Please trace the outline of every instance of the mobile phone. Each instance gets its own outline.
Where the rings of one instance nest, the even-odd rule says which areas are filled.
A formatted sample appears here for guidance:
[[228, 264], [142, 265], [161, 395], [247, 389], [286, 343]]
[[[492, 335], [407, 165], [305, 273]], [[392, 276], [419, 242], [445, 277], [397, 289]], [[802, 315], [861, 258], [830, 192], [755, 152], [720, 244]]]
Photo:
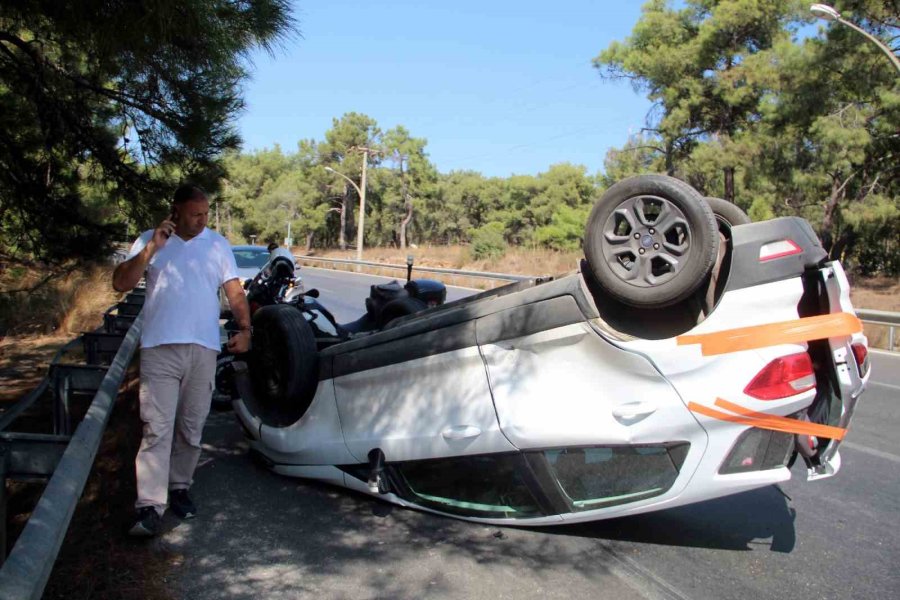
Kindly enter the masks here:
[[[177, 217], [177, 211], [174, 207], [172, 210], [166, 219], [166, 220], [174, 222]], [[171, 234], [166, 234], [166, 238], [168, 239], [169, 238]]]

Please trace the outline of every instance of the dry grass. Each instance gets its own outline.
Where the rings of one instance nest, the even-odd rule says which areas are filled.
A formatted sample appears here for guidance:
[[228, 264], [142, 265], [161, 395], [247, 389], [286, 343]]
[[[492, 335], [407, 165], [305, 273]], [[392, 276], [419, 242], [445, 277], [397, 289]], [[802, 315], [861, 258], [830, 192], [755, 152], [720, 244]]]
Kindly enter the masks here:
[[0, 273], [0, 404], [18, 399], [34, 387], [47, 372], [49, 363], [57, 351], [79, 333], [96, 329], [102, 323], [104, 310], [118, 301], [119, 294], [111, 288], [111, 266], [90, 266], [57, 276], [30, 292], [8, 292], [12, 290], [32, 288], [42, 280], [43, 275], [37, 270], [9, 268]]
[[44, 282], [44, 273], [37, 268], [27, 269], [16, 266], [9, 267], [0, 271], [0, 337], [10, 337], [44, 335], [68, 335], [94, 329], [101, 324], [103, 311], [117, 301], [119, 296], [111, 286], [112, 265], [93, 265], [73, 269], [55, 276]]
[[856, 278], [851, 280], [851, 298], [855, 306], [872, 310], [878, 310], [896, 312], [900, 312], [900, 281], [894, 278]]
[[[862, 279], [858, 278], [851, 281], [851, 299], [855, 307], [892, 312], [900, 312], [900, 281], [895, 278], [876, 278]], [[887, 348], [889, 339], [889, 328], [883, 325], [865, 324], [865, 332], [869, 340], [870, 347], [877, 348]], [[895, 327], [894, 351], [900, 343], [900, 331]]]
[[0, 340], [0, 406], [17, 400], [36, 387], [47, 373], [49, 364], [59, 348], [69, 341], [69, 337], [50, 335], [42, 336], [7, 338]]

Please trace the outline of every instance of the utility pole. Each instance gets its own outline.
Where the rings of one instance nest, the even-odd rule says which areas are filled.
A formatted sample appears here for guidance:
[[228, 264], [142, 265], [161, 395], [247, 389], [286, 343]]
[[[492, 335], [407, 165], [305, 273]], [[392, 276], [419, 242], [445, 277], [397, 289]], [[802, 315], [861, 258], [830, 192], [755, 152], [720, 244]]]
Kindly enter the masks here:
[[351, 178], [329, 166], [325, 166], [324, 169], [329, 172], [338, 175], [351, 184], [358, 194], [360, 198], [357, 239], [357, 260], [361, 261], [362, 257], [364, 238], [364, 226], [365, 208], [366, 190], [367, 164], [369, 153], [377, 153], [377, 150], [366, 147], [353, 146], [349, 151], [359, 151], [363, 153], [363, 158], [361, 178], [361, 185], [358, 186]]
[[366, 194], [367, 160], [369, 152], [369, 148], [360, 148], [363, 152], [363, 157], [361, 181], [361, 191], [359, 215], [359, 221], [357, 239], [357, 260], [362, 261], [364, 230], [365, 204]]

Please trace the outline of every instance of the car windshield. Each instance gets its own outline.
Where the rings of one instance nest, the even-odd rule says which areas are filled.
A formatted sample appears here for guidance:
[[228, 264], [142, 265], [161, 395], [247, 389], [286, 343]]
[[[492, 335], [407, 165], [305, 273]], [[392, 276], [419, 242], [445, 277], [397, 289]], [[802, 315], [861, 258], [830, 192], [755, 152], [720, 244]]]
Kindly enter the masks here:
[[269, 261], [270, 254], [266, 249], [248, 249], [233, 249], [235, 260], [238, 268], [261, 268]]

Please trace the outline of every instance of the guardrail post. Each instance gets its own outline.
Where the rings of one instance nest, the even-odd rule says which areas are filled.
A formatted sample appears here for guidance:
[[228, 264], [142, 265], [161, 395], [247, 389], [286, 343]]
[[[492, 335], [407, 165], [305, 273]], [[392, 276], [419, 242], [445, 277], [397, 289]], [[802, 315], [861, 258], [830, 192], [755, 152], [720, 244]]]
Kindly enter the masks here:
[[0, 567], [5, 562], [7, 545], [7, 505], [6, 480], [8, 461], [8, 448], [4, 445], [0, 444]]
[[53, 430], [54, 434], [62, 434], [66, 435], [70, 434], [70, 419], [69, 402], [70, 380], [68, 373], [61, 373], [57, 372], [54, 390], [54, 394], [53, 417], [54, 417]]

